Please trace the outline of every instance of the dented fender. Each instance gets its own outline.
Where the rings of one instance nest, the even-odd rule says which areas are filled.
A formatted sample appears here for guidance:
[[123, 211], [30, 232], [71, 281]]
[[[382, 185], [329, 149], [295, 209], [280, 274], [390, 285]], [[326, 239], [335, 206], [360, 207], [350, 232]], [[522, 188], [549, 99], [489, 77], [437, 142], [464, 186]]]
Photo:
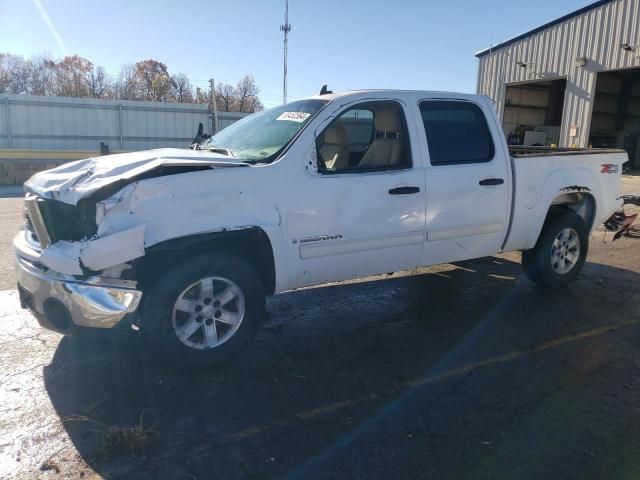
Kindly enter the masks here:
[[80, 275], [84, 273], [83, 267], [93, 271], [97, 271], [135, 259], [144, 255], [144, 232], [146, 225], [142, 224], [127, 230], [89, 240], [75, 242], [59, 241], [44, 249], [40, 257], [40, 263], [57, 272], [70, 275]]

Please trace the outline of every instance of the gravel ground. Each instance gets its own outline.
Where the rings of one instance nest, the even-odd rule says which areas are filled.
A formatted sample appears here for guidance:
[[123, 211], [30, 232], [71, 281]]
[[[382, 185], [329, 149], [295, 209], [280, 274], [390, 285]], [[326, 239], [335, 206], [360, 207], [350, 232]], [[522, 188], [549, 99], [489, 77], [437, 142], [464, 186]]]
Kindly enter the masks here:
[[[552, 291], [536, 288], [522, 276], [518, 253], [485, 259], [283, 294], [269, 299], [270, 322], [263, 326], [252, 349], [229, 367], [207, 373], [163, 371], [152, 362], [135, 332], [113, 331], [68, 338], [40, 329], [31, 315], [19, 309], [15, 290], [0, 291], [0, 478], [185, 478], [291, 478], [602, 479], [640, 479], [640, 312], [640, 241], [629, 238], [606, 244], [602, 231], [593, 235], [588, 262], [580, 279], [568, 289]], [[1, 288], [13, 287], [9, 242], [20, 221], [20, 199], [0, 198]], [[640, 180], [630, 177], [623, 180], [626, 192], [640, 192]]]

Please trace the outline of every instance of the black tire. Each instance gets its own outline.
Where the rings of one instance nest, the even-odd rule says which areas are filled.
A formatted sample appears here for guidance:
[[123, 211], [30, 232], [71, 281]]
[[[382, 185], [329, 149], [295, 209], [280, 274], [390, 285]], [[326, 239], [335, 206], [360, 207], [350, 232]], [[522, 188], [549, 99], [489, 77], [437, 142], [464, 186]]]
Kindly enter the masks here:
[[[221, 365], [230, 361], [246, 347], [248, 342], [254, 337], [260, 322], [265, 316], [265, 297], [262, 283], [251, 265], [243, 260], [228, 254], [213, 253], [196, 255], [177, 264], [158, 279], [151, 291], [145, 293], [142, 313], [141, 332], [150, 350], [166, 365], [172, 367], [206, 368]], [[223, 277], [235, 283], [244, 294], [244, 315], [235, 333], [223, 343], [213, 348], [206, 347], [199, 349], [188, 346], [179, 339], [173, 325], [174, 305], [187, 287], [207, 277]]]
[[[563, 287], [574, 281], [580, 273], [584, 265], [588, 253], [589, 239], [588, 230], [583, 218], [571, 211], [565, 211], [551, 218], [546, 222], [536, 244], [533, 249], [522, 252], [522, 266], [528, 278], [539, 285], [552, 288]], [[558, 273], [557, 265], [552, 258], [552, 248], [556, 239], [566, 229], [573, 229], [577, 234], [579, 241], [579, 252], [577, 262], [565, 273]]]

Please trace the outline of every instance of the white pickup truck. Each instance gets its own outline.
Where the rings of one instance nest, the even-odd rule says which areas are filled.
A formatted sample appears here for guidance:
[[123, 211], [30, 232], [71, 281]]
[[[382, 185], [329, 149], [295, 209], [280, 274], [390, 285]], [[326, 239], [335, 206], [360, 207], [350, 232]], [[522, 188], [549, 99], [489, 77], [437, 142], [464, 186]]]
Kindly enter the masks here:
[[550, 287], [562, 287], [576, 278], [585, 262], [590, 232], [618, 208], [620, 173], [627, 156], [624, 151], [541, 149], [510, 151], [490, 99], [481, 96], [435, 92], [381, 90], [323, 94], [249, 116], [190, 149], [164, 149], [126, 153], [73, 162], [35, 175], [26, 183], [26, 226], [15, 238], [18, 286], [23, 307], [31, 309], [43, 326], [67, 334], [80, 327], [137, 326], [155, 351], [170, 362], [204, 366], [224, 362], [246, 344], [265, 315], [265, 296], [312, 285], [522, 250], [523, 269], [532, 281]]

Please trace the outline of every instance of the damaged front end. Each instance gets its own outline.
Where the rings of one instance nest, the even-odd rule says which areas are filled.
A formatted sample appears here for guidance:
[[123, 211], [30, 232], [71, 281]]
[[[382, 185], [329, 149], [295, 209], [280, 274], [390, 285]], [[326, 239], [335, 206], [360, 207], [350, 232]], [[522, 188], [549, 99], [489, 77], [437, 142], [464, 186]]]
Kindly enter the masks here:
[[[14, 238], [17, 282], [22, 307], [30, 309], [41, 325], [51, 330], [68, 333], [76, 327], [112, 328], [134, 314], [141, 300], [142, 292], [136, 289], [136, 282], [106, 275], [104, 268], [113, 265], [114, 252], [120, 248], [132, 250], [132, 245], [142, 246], [143, 227], [136, 229], [131, 236], [121, 231], [112, 238], [97, 238], [96, 204], [88, 201], [73, 205], [28, 194], [25, 199], [25, 228]], [[135, 248], [135, 255], [144, 255], [144, 248]]]
[[[161, 241], [185, 234], [202, 232], [209, 228], [213, 212], [230, 201], [249, 205], [240, 191], [214, 197], [210, 195], [210, 172], [215, 169], [246, 171], [248, 166], [223, 156], [207, 152], [165, 149], [156, 151], [136, 152], [74, 162], [35, 175], [25, 185], [25, 227], [14, 239], [19, 290], [23, 306], [32, 310], [44, 327], [65, 332], [75, 326], [84, 326], [109, 328], [135, 316], [142, 294], [137, 277], [137, 260], [145, 256], [145, 250]], [[196, 202], [192, 196], [191, 181], [196, 179], [201, 198]], [[169, 209], [178, 209], [182, 214], [183, 206], [189, 209], [189, 215], [167, 213]], [[176, 196], [181, 196], [182, 203], [176, 202]], [[209, 203], [202, 203], [203, 196]]]
[[40, 243], [45, 247], [60, 240], [75, 241], [94, 236], [97, 232], [96, 215], [96, 203], [90, 199], [82, 200], [76, 205], [72, 205], [55, 200], [39, 198], [29, 193], [25, 199], [25, 204], [28, 214], [42, 220], [45, 231]]
[[[72, 162], [35, 175], [24, 185], [27, 193], [26, 204], [28, 237], [36, 248], [40, 248], [42, 252], [39, 262], [59, 273], [71, 275], [91, 275], [107, 268], [123, 264], [144, 255], [145, 221], [126, 218], [128, 213], [121, 208], [121, 204], [130, 202], [136, 185], [145, 180], [156, 178], [209, 170], [219, 167], [245, 167], [249, 165], [231, 161], [223, 155], [191, 151], [187, 153], [177, 149], [157, 150], [127, 153]], [[106, 218], [110, 212], [116, 212], [119, 217], [115, 225]]]
[[97, 210], [104, 216], [105, 202], [97, 203], [91, 198], [82, 200], [76, 206], [49, 199], [44, 199], [28, 194], [25, 200], [25, 237], [32, 247], [41, 251], [38, 262], [56, 272], [69, 275], [80, 276], [94, 275], [102, 270], [134, 259], [144, 255], [144, 223], [124, 230], [108, 234], [99, 231], [97, 220]]
[[[77, 327], [110, 328], [123, 323], [126, 318], [133, 320], [132, 316], [136, 312], [143, 293], [135, 288], [135, 282], [97, 277], [86, 277], [80, 278], [59, 274], [18, 254], [16, 258], [16, 271], [21, 307], [30, 309], [42, 327], [63, 333], [69, 333]], [[21, 249], [23, 253], [29, 250]]]

